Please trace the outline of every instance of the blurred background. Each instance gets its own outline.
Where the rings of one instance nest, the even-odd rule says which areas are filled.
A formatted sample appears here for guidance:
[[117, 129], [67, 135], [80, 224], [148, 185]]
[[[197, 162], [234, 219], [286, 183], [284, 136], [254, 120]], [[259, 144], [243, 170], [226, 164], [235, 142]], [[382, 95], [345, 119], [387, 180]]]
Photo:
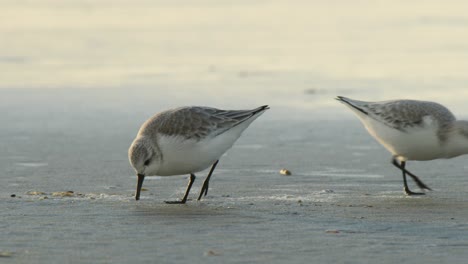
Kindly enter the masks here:
[[316, 113], [316, 118], [352, 117], [332, 98], [338, 94], [365, 100], [381, 100], [397, 98], [409, 98], [438, 101], [446, 105], [460, 116], [468, 112], [466, 105], [468, 76], [468, 2], [459, 0], [406, 0], [384, 1], [365, 0], [289, 1], [270, 0], [228, 1], [204, 0], [197, 1], [117, 0], [88, 1], [50, 0], [0, 0], [0, 106], [7, 110], [18, 103], [27, 110], [60, 106], [60, 110], [74, 110], [111, 109], [115, 111], [141, 111], [149, 114], [172, 106], [200, 104], [226, 108], [254, 107], [259, 104], [271, 104], [273, 114], [267, 118], [307, 118]]
[[[411, 162], [410, 169], [435, 191], [424, 197], [412, 199], [403, 195], [400, 172], [389, 163], [390, 154], [372, 138], [348, 109], [332, 98], [338, 95], [372, 101], [405, 98], [436, 101], [448, 107], [460, 118], [468, 117], [468, 1], [460, 0], [241, 0], [231, 1], [209, 0], [0, 0], [0, 193], [1, 223], [0, 257], [10, 257], [13, 263], [126, 263], [268, 263], [330, 263], [465, 263], [468, 256], [467, 174], [466, 157], [428, 162]], [[210, 193], [201, 203], [193, 200], [182, 206], [165, 205], [163, 201], [181, 198], [187, 183], [186, 176], [148, 178], [141, 202], [134, 202], [136, 176], [128, 161], [127, 151], [141, 124], [156, 112], [181, 105], [202, 105], [228, 109], [252, 108], [268, 103], [272, 107], [250, 126], [222, 159], [210, 184]], [[207, 172], [199, 172], [190, 197], [194, 198]], [[53, 192], [74, 191], [71, 197], [56, 197]], [[281, 167], [292, 171], [290, 178], [279, 175]]]

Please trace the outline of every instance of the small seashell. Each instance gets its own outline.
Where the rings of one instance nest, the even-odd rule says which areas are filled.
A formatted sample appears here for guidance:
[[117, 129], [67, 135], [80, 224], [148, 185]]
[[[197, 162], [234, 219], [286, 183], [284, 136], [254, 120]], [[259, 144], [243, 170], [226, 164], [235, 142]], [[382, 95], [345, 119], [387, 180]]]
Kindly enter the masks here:
[[212, 250], [209, 250], [205, 252], [204, 255], [205, 256], [219, 256], [220, 254]]
[[5, 257], [3, 258], [11, 257], [13, 256], [13, 252], [5, 251], [1, 251], [0, 253], [0, 257]]
[[284, 169], [284, 168], [280, 170], [280, 174], [282, 175], [289, 176], [291, 175], [291, 171], [287, 170], [289, 169]]

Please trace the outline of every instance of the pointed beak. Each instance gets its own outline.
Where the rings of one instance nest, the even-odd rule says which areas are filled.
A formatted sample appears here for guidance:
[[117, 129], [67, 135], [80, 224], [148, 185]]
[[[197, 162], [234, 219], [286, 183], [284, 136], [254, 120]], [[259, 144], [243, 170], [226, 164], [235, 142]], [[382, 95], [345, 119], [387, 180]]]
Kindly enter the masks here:
[[145, 175], [141, 174], [137, 174], [138, 178], [136, 194], [135, 199], [138, 200], [140, 199], [140, 194], [141, 190]]

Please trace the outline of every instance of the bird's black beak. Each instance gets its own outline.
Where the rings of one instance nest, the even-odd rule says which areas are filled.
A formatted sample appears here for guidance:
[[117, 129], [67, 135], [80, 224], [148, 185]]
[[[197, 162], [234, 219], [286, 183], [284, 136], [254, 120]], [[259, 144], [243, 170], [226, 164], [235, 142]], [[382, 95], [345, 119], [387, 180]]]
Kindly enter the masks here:
[[141, 174], [137, 174], [138, 178], [136, 194], [135, 199], [138, 200], [140, 199], [140, 194], [141, 190], [145, 175]]

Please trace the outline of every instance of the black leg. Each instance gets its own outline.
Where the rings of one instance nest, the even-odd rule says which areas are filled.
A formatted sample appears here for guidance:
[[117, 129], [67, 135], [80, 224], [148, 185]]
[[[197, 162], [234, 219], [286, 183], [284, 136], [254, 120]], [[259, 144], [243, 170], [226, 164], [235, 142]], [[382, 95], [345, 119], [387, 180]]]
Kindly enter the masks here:
[[409, 171], [404, 168], [404, 166], [402, 169], [394, 158], [393, 163], [394, 165], [403, 170], [413, 179], [418, 186], [419, 188], [429, 190], [433, 190], [430, 188], [421, 181], [417, 176], [413, 174]]
[[392, 164], [401, 170], [403, 175], [404, 190], [406, 194], [411, 195], [424, 195], [424, 193], [420, 193], [411, 191], [408, 186], [407, 183], [406, 174], [408, 174], [415, 182], [418, 186], [418, 187], [422, 189], [431, 190], [428, 186], [423, 183], [419, 178], [407, 170], [405, 169], [406, 163], [405, 161], [402, 161], [400, 166], [397, 161], [394, 157], [392, 160]]
[[195, 181], [196, 177], [194, 174], [190, 174], [189, 181], [186, 191], [184, 195], [184, 196], [181, 201], [165, 201], [165, 203], [170, 204], [182, 204], [186, 203], [189, 193], [194, 181]]
[[410, 190], [407, 184], [406, 172], [405, 171], [406, 162], [402, 160], [401, 165], [403, 177], [404, 186], [404, 190], [407, 195], [424, 195], [424, 193], [418, 192], [414, 192]]
[[204, 182], [199, 195], [198, 200], [200, 200], [202, 196], [206, 196], [208, 191], [209, 185], [209, 181], [211, 176], [219, 161], [218, 159], [212, 166], [209, 173]]

